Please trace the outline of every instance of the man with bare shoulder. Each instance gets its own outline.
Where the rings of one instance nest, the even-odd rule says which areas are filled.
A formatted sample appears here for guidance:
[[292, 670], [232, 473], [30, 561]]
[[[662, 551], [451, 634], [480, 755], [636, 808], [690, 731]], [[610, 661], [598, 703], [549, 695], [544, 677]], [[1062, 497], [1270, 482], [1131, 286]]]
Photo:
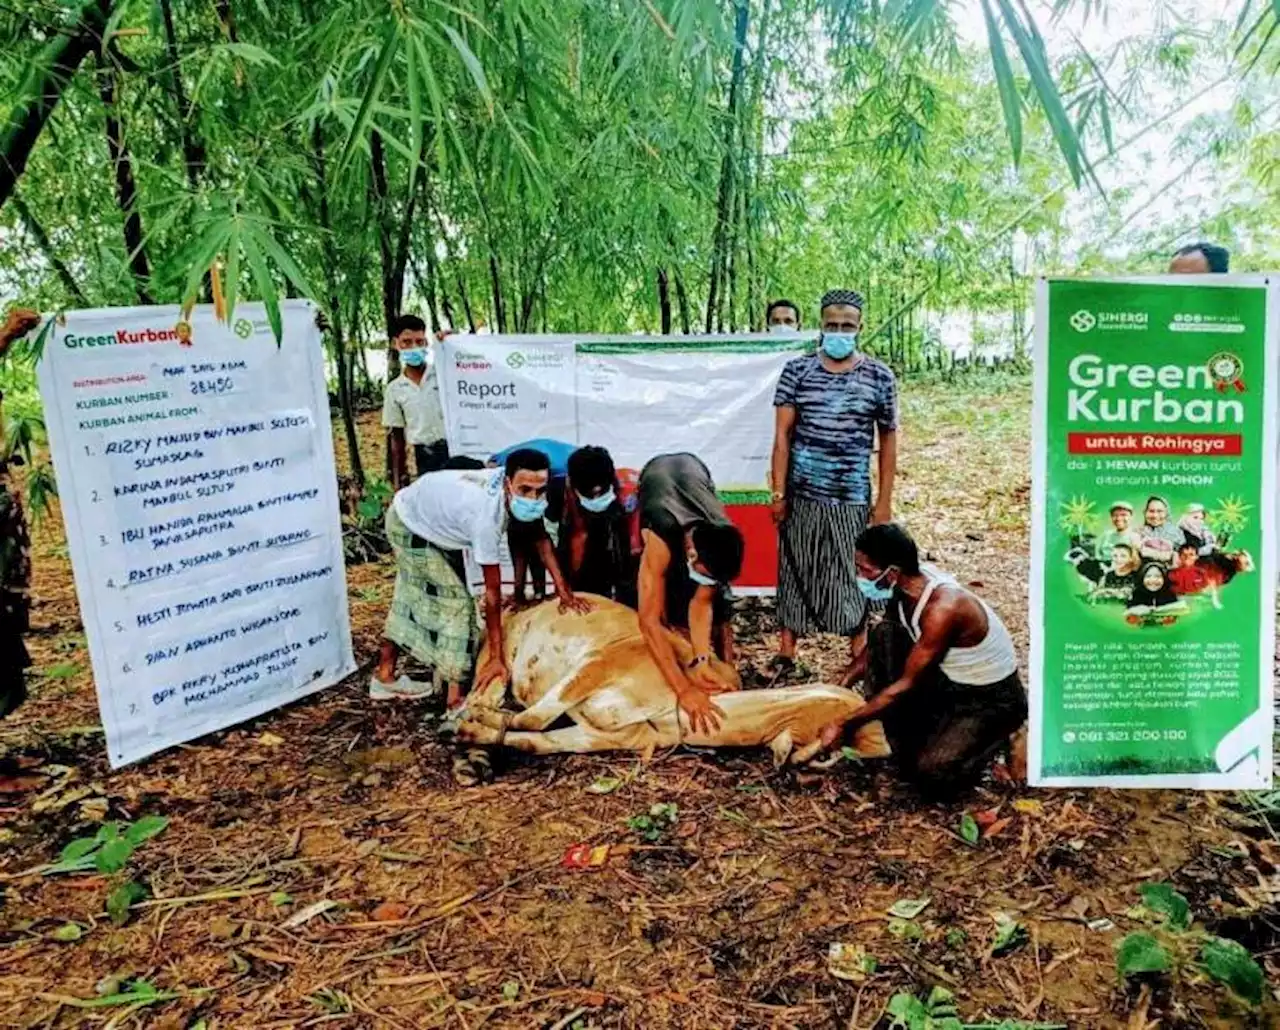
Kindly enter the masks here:
[[[991, 607], [939, 569], [920, 563], [916, 542], [898, 524], [890, 523], [868, 527], [857, 540], [855, 558], [859, 586], [868, 599], [888, 602], [884, 620], [871, 630], [865, 661], [850, 674], [849, 685], [862, 678], [868, 693], [868, 703], [843, 730], [847, 733], [870, 720], [881, 720], [901, 773], [928, 796], [947, 798], [975, 784], [997, 753], [1009, 748], [1014, 777], [1026, 776], [1022, 729], [1029, 713], [1010, 633]], [[840, 732], [831, 727], [827, 734], [833, 744]]]

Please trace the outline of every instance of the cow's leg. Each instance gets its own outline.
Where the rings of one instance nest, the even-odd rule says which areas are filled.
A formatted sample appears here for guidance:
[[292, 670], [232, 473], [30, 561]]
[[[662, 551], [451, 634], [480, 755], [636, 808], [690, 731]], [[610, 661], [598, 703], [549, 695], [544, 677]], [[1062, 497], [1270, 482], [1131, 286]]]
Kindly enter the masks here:
[[767, 742], [772, 754], [775, 767], [780, 767], [786, 764], [794, 748], [794, 740], [790, 730], [784, 730]]
[[500, 744], [533, 754], [580, 753], [615, 750], [642, 750], [652, 743], [660, 744], [659, 735], [646, 723], [630, 726], [617, 731], [605, 732], [580, 724], [548, 732], [509, 732], [503, 735], [500, 730], [474, 723], [464, 723], [459, 729], [460, 738], [473, 743]]

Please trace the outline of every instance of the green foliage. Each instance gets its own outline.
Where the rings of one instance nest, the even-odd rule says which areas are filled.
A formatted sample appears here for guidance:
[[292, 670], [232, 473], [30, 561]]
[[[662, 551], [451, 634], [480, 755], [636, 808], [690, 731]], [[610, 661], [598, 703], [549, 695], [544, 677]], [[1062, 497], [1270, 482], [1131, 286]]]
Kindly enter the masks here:
[[122, 870], [137, 847], [164, 830], [168, 824], [168, 819], [158, 816], [146, 816], [131, 824], [111, 822], [104, 823], [93, 837], [77, 838], [64, 847], [57, 862], [44, 867], [41, 871], [45, 876], [67, 873], [78, 873], [93, 870], [103, 873], [113, 873]]
[[344, 518], [343, 539], [345, 557], [348, 564], [356, 564], [376, 560], [377, 556], [390, 552], [390, 545], [386, 538], [383, 519], [395, 491], [385, 479], [373, 478], [366, 481], [363, 491], [353, 514]]
[[1143, 907], [1147, 910], [1163, 918], [1171, 930], [1179, 931], [1188, 928], [1191, 920], [1190, 909], [1187, 899], [1168, 884], [1144, 884], [1140, 889]]
[[109, 916], [113, 924], [117, 926], [123, 926], [128, 920], [131, 908], [136, 902], [146, 899], [149, 893], [144, 886], [131, 880], [117, 886], [108, 896], [106, 905]]
[[1224, 985], [1251, 1005], [1261, 1005], [1266, 984], [1263, 971], [1247, 950], [1237, 942], [1217, 937], [1209, 937], [1204, 941], [1199, 954], [1199, 966], [1211, 978]]
[[646, 813], [633, 816], [627, 819], [627, 828], [646, 841], [652, 843], [661, 839], [678, 822], [678, 806], [674, 803], [655, 803]]
[[1122, 979], [1143, 974], [1164, 972], [1170, 969], [1172, 960], [1170, 954], [1152, 935], [1145, 933], [1133, 933], [1126, 936], [1116, 947], [1116, 966], [1118, 974]]
[[1116, 968], [1121, 979], [1179, 971], [1191, 964], [1213, 980], [1224, 985], [1242, 1000], [1253, 1006], [1261, 1005], [1266, 989], [1266, 980], [1262, 969], [1246, 948], [1237, 942], [1192, 929], [1192, 915], [1187, 899], [1168, 884], [1145, 884], [1140, 890], [1143, 905], [1131, 914], [1140, 917], [1155, 917], [1161, 921], [1162, 929], [1158, 934], [1139, 932], [1128, 934], [1116, 947]]
[[971, 845], [976, 845], [980, 838], [980, 830], [976, 821], [970, 812], [965, 812], [962, 816], [959, 823], [959, 834], [964, 841]]
[[1001, 956], [1017, 949], [1024, 945], [1028, 939], [1028, 934], [1026, 929], [1021, 923], [1002, 913], [995, 917], [996, 928], [990, 949], [992, 956]]

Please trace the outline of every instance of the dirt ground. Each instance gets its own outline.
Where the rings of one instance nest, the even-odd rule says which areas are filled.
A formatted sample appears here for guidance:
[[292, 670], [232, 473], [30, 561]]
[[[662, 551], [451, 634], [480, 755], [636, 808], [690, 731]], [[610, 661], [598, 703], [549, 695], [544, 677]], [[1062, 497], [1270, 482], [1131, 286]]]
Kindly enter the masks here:
[[[626, 755], [500, 760], [495, 783], [466, 791], [451, 784], [451, 751], [433, 732], [439, 704], [371, 703], [363, 675], [292, 706], [113, 773], [108, 768], [59, 516], [37, 529], [33, 700], [0, 728], [0, 753], [21, 757], [26, 772], [0, 792], [0, 1026], [297, 1027], [787, 1028], [871, 1029], [894, 993], [948, 987], [966, 1021], [989, 1026], [1008, 1019], [1085, 1029], [1271, 1026], [1271, 1012], [1251, 1012], [1187, 964], [1148, 987], [1118, 984], [1113, 948], [1140, 920], [1134, 909], [1142, 883], [1170, 882], [1188, 898], [1198, 924], [1244, 943], [1266, 967], [1280, 963], [1276, 837], [1266, 819], [1231, 795], [1162, 792], [1020, 791], [992, 784], [957, 807], [923, 806], [883, 768], [845, 763], [823, 775], [773, 771], [767, 753], [661, 753], [646, 765]], [[906, 386], [898, 512], [941, 564], [981, 591], [1005, 617], [1025, 655], [1029, 388], [1005, 378], [985, 389]], [[133, 820], [148, 814], [168, 817], [168, 828], [140, 846], [119, 875], [43, 876], [37, 869], [106, 819]], [[371, 662], [392, 583], [390, 567], [373, 563], [348, 570], [358, 661]], [[742, 601], [737, 621], [750, 658], [768, 659], [772, 621], [767, 603]], [[861, 981], [833, 977], [826, 957], [833, 941], [862, 947], [876, 965]], [[112, 925], [103, 906], [111, 887], [130, 877], [150, 890], [124, 926]], [[83, 1006], [137, 977], [174, 997], [137, 1005]], [[561, 864], [567, 848], [581, 842], [613, 845], [603, 867], [577, 871]], [[801, 654], [817, 674], [832, 674], [844, 655], [837, 642], [813, 640]], [[644, 836], [627, 822], [658, 804], [676, 805], [675, 823]], [[998, 914], [1024, 926], [1025, 943], [993, 956]], [[382, 464], [376, 416], [362, 422], [367, 466]], [[974, 846], [960, 835], [964, 812], [975, 815], [987, 834]], [[889, 916], [895, 902], [930, 899], [912, 920]]]

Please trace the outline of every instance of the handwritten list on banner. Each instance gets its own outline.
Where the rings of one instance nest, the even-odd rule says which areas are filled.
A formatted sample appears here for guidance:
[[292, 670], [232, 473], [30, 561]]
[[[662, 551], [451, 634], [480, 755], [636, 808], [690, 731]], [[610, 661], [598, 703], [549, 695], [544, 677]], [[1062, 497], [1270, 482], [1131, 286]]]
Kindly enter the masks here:
[[278, 346], [261, 305], [239, 305], [229, 326], [217, 320], [211, 307], [196, 308], [185, 320], [176, 306], [69, 312], [48, 337], [38, 369], [80, 607], [88, 641], [111, 764], [117, 766], [246, 719], [331, 685], [354, 670], [323, 351], [312, 304], [295, 300], [282, 305], [283, 337]]

